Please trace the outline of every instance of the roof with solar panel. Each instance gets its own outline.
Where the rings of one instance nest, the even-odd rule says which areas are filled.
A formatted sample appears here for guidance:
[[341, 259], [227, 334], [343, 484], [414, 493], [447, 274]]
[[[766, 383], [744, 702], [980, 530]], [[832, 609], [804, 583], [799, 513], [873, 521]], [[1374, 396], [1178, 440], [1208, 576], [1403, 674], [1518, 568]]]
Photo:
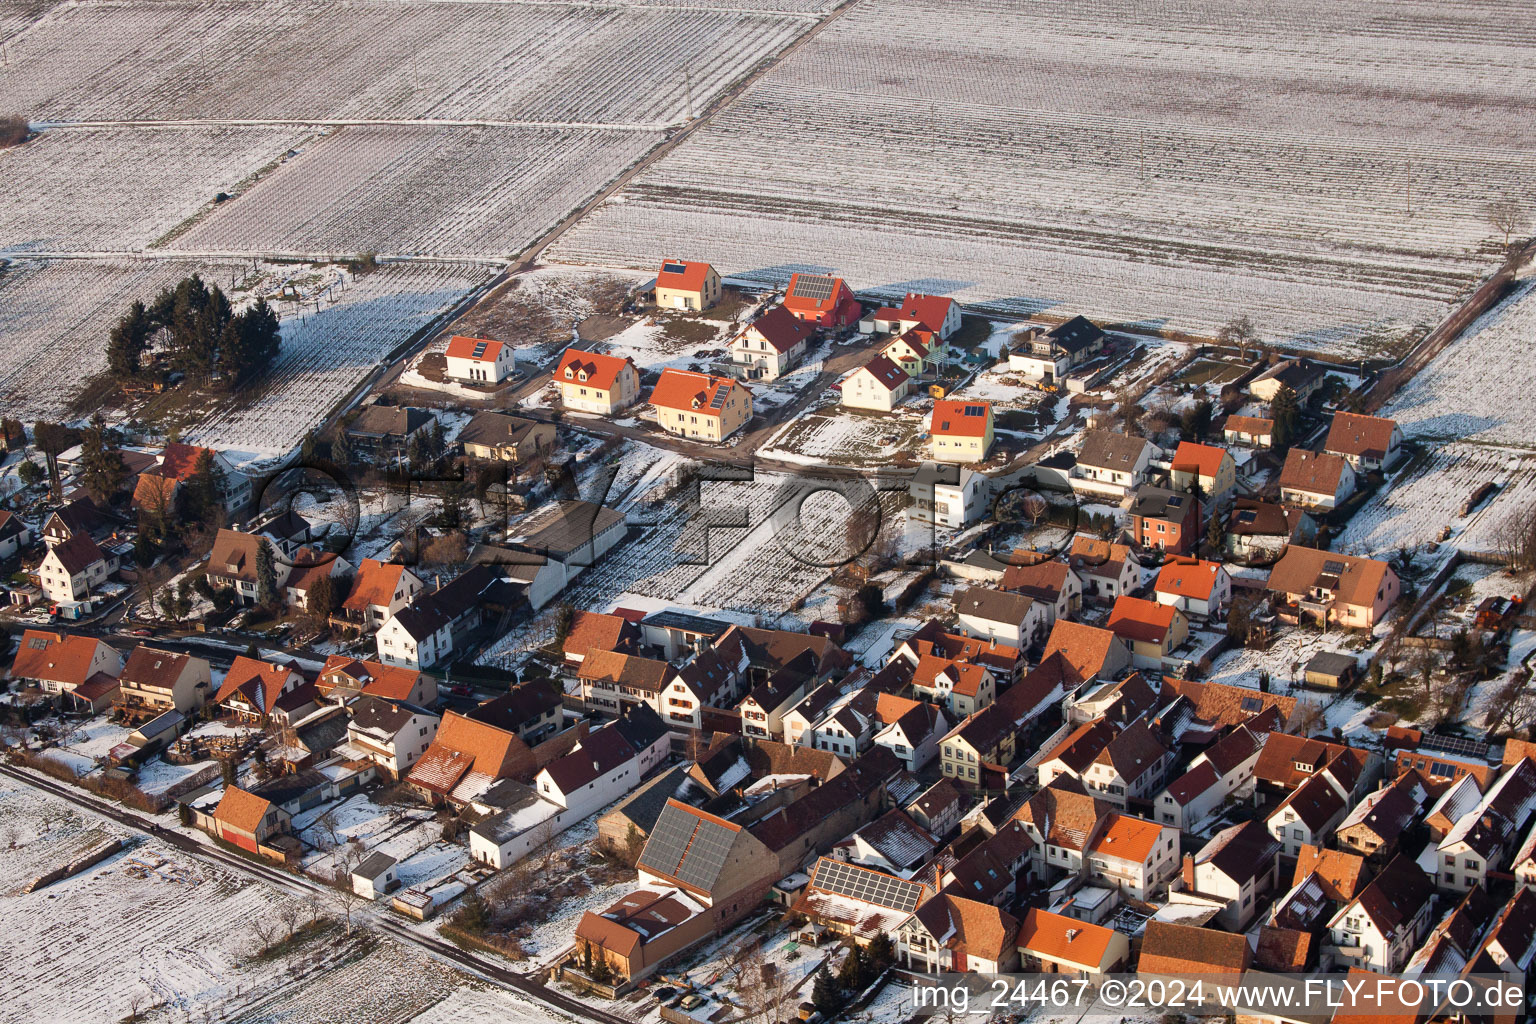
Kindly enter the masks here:
[[991, 406], [989, 402], [935, 401], [931, 421], [931, 433], [937, 436], [985, 437], [992, 422]]
[[640, 870], [675, 881], [700, 892], [709, 893], [714, 888], [738, 838], [742, 833], [741, 827], [670, 798], [650, 834], [638, 863]]
[[657, 275], [656, 287], [686, 291], [698, 291], [703, 288], [712, 269], [711, 264], [674, 259], [665, 259]]
[[450, 338], [446, 354], [448, 357], [478, 361], [492, 362], [496, 361], [503, 347], [502, 343], [492, 340], [456, 335]]
[[819, 312], [831, 309], [847, 298], [851, 298], [851, 291], [841, 278], [826, 275], [797, 273], [792, 276], [783, 304], [793, 312]]
[[717, 377], [705, 374], [668, 368], [662, 372], [649, 400], [654, 407], [691, 411], [707, 415], [719, 416], [734, 394], [751, 394], [741, 382], [729, 378]]

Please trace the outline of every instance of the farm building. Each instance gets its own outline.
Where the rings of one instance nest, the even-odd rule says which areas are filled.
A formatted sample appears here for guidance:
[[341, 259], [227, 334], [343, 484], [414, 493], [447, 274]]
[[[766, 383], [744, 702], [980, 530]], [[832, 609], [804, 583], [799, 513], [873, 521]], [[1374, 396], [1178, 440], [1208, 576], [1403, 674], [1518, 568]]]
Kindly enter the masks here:
[[560, 388], [562, 404], [567, 409], [604, 415], [611, 415], [638, 400], [640, 387], [638, 371], [631, 359], [596, 353], [571, 348], [566, 350], [552, 375], [552, 379]]
[[658, 308], [698, 311], [708, 309], [719, 301], [722, 295], [721, 279], [714, 267], [708, 263], [669, 259], [663, 261], [657, 275], [655, 287], [655, 302]]
[[446, 350], [446, 375], [448, 379], [480, 384], [498, 383], [512, 376], [515, 371], [515, 358], [511, 346], [494, 340], [455, 335], [451, 337]]

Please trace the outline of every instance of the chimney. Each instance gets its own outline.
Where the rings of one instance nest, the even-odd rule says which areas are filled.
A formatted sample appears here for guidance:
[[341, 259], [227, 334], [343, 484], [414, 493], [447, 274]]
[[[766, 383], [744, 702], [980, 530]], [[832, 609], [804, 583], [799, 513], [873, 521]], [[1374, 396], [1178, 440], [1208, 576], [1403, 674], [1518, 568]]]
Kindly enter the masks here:
[[1196, 891], [1195, 872], [1195, 861], [1193, 853], [1185, 853], [1183, 857], [1182, 868], [1182, 877], [1187, 890], [1192, 892]]
[[942, 862], [935, 864], [934, 888], [935, 896], [942, 888], [942, 881], [943, 871]]

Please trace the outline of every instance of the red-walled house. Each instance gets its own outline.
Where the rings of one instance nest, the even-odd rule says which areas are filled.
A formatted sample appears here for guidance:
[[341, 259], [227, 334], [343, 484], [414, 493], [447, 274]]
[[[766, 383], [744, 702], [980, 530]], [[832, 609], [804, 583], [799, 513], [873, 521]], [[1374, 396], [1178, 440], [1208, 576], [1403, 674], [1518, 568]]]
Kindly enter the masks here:
[[824, 328], [839, 328], [858, 322], [863, 309], [843, 279], [829, 276], [797, 273], [792, 276], [783, 304], [796, 318]]

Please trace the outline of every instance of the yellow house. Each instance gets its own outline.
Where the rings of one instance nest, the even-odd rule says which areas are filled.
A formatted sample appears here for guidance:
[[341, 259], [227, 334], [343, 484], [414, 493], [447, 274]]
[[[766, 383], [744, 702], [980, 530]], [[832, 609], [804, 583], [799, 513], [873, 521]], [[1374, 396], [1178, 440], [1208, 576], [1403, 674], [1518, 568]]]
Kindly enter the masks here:
[[662, 373], [649, 399], [656, 412], [658, 424], [670, 434], [710, 441], [722, 441], [745, 425], [752, 417], [752, 395], [745, 385], [732, 379], [667, 368]]
[[914, 328], [896, 337], [881, 350], [881, 354], [903, 369], [908, 374], [915, 377], [938, 362], [943, 344], [933, 332], [920, 328]]
[[1235, 486], [1235, 462], [1227, 450], [1220, 447], [1184, 441], [1179, 444], [1171, 464], [1171, 481], [1174, 489], [1187, 490], [1198, 480], [1201, 495], [1209, 504], [1224, 505], [1233, 497]]
[[719, 275], [710, 264], [669, 259], [664, 261], [657, 275], [655, 290], [657, 308], [696, 311], [706, 309], [717, 303], [723, 294]]
[[639, 396], [639, 374], [631, 359], [588, 352], [572, 348], [565, 351], [552, 375], [552, 379], [560, 388], [563, 407], [571, 410], [610, 415], [635, 402]]
[[945, 400], [934, 403], [930, 430], [934, 460], [942, 462], [967, 463], [984, 461], [994, 441], [993, 413], [990, 403]]

